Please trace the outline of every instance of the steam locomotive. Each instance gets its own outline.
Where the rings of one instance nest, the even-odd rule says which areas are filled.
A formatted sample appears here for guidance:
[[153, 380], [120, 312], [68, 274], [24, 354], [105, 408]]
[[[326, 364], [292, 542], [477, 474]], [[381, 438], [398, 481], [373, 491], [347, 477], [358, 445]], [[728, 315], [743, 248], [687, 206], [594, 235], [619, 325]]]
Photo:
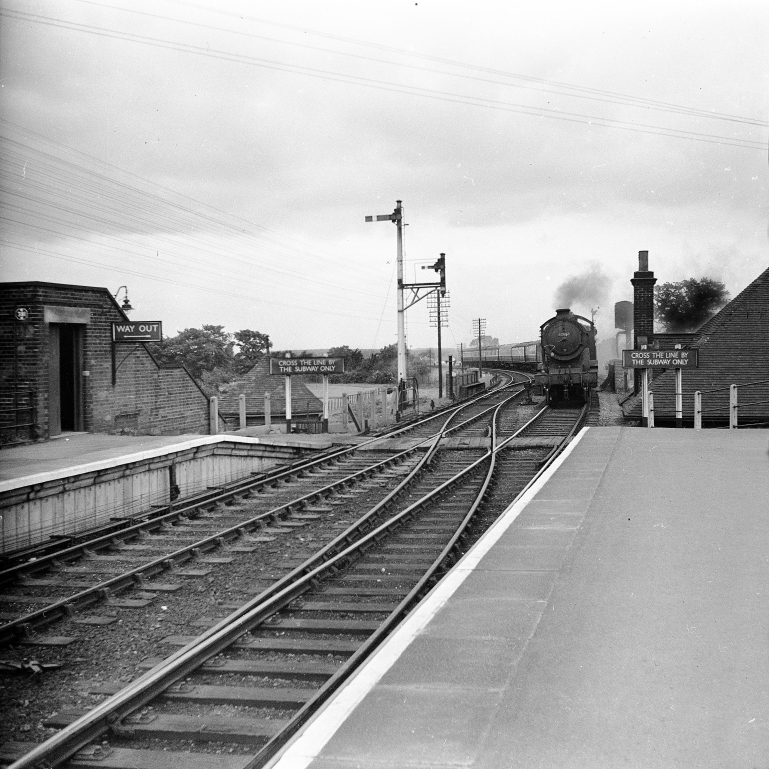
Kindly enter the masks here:
[[542, 359], [538, 367], [537, 382], [542, 386], [549, 405], [556, 406], [562, 405], [567, 406], [588, 402], [591, 392], [597, 385], [598, 371], [595, 340], [596, 332], [594, 324], [589, 320], [573, 313], [568, 309], [558, 309], [555, 316], [540, 326]]

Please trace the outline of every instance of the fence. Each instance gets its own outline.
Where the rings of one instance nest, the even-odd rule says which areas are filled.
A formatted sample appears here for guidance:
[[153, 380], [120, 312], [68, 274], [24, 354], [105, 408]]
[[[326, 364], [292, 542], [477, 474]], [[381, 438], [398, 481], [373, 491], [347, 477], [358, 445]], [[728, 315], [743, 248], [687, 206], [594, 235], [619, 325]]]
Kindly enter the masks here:
[[[728, 387], [719, 388], [703, 391], [695, 391], [694, 395], [695, 399], [694, 412], [694, 429], [702, 429], [702, 414], [719, 410], [719, 407], [707, 409], [702, 409], [702, 395], [720, 392], [729, 391], [729, 429], [736, 429], [739, 427], [738, 422], [738, 411], [740, 407], [744, 408], [750, 406], [769, 404], [769, 400], [765, 400], [751, 401], [743, 403], [738, 403], [738, 389], [743, 386], [743, 388], [769, 384], [769, 379], [736, 385], [738, 384], [733, 384]], [[749, 426], [757, 426], [760, 424], [767, 424], [767, 422], [759, 423], [751, 422]]]

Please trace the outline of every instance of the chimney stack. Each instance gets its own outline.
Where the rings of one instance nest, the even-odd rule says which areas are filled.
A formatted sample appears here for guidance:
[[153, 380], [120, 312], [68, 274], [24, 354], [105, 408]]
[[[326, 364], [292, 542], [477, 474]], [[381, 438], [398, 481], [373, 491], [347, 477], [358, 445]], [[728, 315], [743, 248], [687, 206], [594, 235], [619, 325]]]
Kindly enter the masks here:
[[653, 272], [648, 270], [648, 251], [639, 251], [639, 269], [634, 274], [631, 283], [634, 287], [633, 315], [634, 319], [634, 348], [638, 349], [645, 344], [650, 345], [653, 340], [654, 302], [654, 287], [656, 280]]
[[[633, 318], [634, 322], [634, 349], [640, 349], [642, 345], [651, 345], [653, 341], [654, 303], [654, 287], [656, 280], [654, 273], [648, 270], [648, 251], [639, 251], [639, 269], [634, 273], [634, 277], [630, 281], [634, 288]], [[636, 369], [634, 379], [634, 390], [638, 394], [641, 384], [641, 371]]]

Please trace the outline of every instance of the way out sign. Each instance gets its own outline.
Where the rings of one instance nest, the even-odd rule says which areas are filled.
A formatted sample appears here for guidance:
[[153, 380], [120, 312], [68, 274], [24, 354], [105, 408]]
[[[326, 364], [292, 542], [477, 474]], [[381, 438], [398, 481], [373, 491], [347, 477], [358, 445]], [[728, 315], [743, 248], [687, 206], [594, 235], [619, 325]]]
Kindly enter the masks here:
[[112, 323], [112, 330], [113, 342], [118, 343], [162, 342], [162, 325], [160, 321], [142, 321], [138, 322]]
[[678, 369], [698, 367], [698, 348], [690, 349], [656, 350], [623, 350], [623, 368], [655, 369], [674, 368]]

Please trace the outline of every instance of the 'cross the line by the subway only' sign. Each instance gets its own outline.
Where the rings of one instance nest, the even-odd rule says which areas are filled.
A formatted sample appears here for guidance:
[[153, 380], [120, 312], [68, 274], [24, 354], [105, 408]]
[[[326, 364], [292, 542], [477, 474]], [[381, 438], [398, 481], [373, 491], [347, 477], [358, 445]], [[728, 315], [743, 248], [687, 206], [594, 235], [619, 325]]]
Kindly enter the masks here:
[[623, 368], [698, 368], [698, 348], [689, 349], [657, 350], [623, 350]]
[[270, 374], [277, 375], [320, 374], [344, 373], [344, 358], [319, 357], [304, 357], [302, 358], [270, 358]]

